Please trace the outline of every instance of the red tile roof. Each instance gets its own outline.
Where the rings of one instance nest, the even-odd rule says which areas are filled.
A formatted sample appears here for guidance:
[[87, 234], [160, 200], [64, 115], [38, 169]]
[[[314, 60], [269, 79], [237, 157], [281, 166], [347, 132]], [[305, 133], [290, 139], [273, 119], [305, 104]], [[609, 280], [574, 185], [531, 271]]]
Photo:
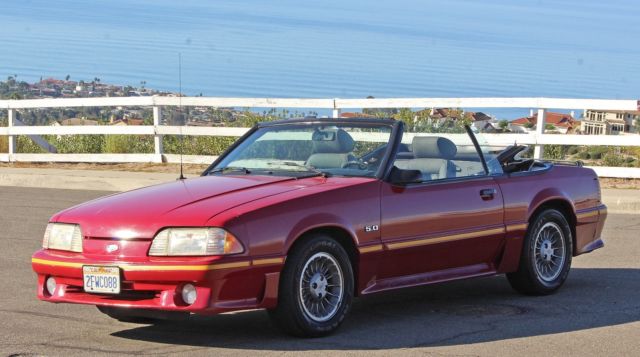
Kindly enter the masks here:
[[[561, 127], [569, 129], [573, 129], [579, 127], [580, 125], [579, 121], [575, 120], [570, 114], [559, 113], [553, 112], [547, 112], [545, 118], [545, 124], [551, 124], [557, 127]], [[521, 125], [525, 125], [528, 123], [535, 125], [537, 124], [537, 112], [532, 116], [515, 119], [510, 124]]]
[[363, 113], [357, 112], [342, 112], [339, 117], [342, 118], [365, 118], [372, 117], [371, 115]]

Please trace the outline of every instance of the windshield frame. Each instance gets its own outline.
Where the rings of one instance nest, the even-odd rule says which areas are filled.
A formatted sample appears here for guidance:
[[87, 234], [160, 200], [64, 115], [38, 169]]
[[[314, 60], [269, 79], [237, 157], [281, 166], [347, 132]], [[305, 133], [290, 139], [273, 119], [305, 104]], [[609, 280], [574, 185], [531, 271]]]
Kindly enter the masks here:
[[392, 153], [394, 153], [397, 146], [398, 137], [401, 137], [402, 127], [402, 122], [391, 119], [351, 118], [349, 119], [319, 118], [307, 119], [292, 119], [279, 121], [258, 123], [249, 130], [231, 145], [208, 166], [200, 176], [207, 176], [211, 171], [215, 170], [220, 163], [239, 146], [256, 132], [260, 129], [268, 127], [302, 127], [323, 124], [331, 124], [358, 127], [373, 127], [386, 126], [390, 127], [389, 138], [385, 152], [377, 169], [373, 176], [357, 175], [334, 175], [344, 177], [367, 177], [381, 179], [385, 177], [390, 168], [388, 167]]

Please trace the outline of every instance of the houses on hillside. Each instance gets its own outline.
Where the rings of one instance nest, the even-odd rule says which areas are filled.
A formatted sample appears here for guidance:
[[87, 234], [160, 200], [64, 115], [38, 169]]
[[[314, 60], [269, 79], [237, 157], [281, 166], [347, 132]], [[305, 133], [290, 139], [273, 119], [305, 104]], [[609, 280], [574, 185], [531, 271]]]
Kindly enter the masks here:
[[69, 119], [65, 119], [58, 121], [53, 121], [51, 125], [54, 126], [78, 126], [95, 125], [99, 125], [99, 121], [82, 118], [67, 118]]
[[613, 135], [637, 132], [637, 121], [640, 120], [640, 111], [604, 111], [586, 110], [582, 122], [582, 127], [581, 129], [584, 134], [595, 135]]
[[[425, 118], [436, 125], [443, 124], [450, 119], [454, 121], [462, 119], [467, 120], [474, 129], [484, 132], [494, 132], [503, 130], [499, 126], [495, 118], [482, 112], [466, 112], [461, 109], [445, 108], [428, 108], [413, 113], [414, 117], [414, 122]], [[341, 112], [339, 118], [375, 118], [376, 116], [366, 112]], [[385, 113], [390, 117], [394, 117], [399, 114], [397, 109], [392, 113]]]
[[[580, 128], [580, 121], [576, 120], [571, 114], [552, 112], [547, 112], [545, 116], [545, 133], [551, 133], [572, 134], [578, 132]], [[512, 132], [519, 133], [527, 133], [535, 130], [538, 120], [538, 114], [532, 112], [530, 116], [516, 119], [510, 122], [508, 127]]]

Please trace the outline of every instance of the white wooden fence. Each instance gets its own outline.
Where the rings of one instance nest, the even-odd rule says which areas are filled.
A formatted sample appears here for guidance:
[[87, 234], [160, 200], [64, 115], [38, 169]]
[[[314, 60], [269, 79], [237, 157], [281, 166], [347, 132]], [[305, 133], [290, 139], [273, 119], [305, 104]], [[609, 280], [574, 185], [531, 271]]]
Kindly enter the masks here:
[[[177, 126], [161, 125], [162, 108], [182, 106], [253, 108], [285, 108], [330, 109], [333, 117], [338, 117], [343, 109], [386, 108], [518, 108], [537, 109], [539, 118], [543, 119], [537, 123], [535, 132], [528, 134], [482, 134], [489, 145], [507, 145], [515, 143], [535, 145], [534, 157], [541, 158], [543, 145], [549, 144], [564, 145], [581, 145], [640, 146], [640, 135], [562, 135], [544, 134], [544, 119], [547, 109], [578, 109], [635, 111], [640, 109], [640, 101], [630, 100], [540, 98], [387, 98], [365, 99], [310, 99], [264, 98], [169, 97], [151, 96], [147, 97], [121, 97], [9, 100], [0, 100], [0, 110], [8, 110], [8, 127], [0, 127], [0, 135], [8, 136], [9, 148], [8, 153], [0, 153], [0, 161], [63, 162], [178, 162], [178, 155], [163, 154], [162, 136], [180, 134], [192, 136], [202, 135], [211, 136], [242, 136], [249, 128]], [[82, 134], [100, 134], [153, 135], [155, 148], [154, 154], [29, 154], [16, 152], [16, 135], [77, 135]], [[15, 113], [17, 109], [88, 107], [123, 107], [128, 106], [153, 107], [153, 125], [143, 126], [15, 126]], [[640, 178], [640, 168], [593, 167], [601, 177]], [[210, 156], [184, 156], [185, 163], [209, 163], [215, 158]]]

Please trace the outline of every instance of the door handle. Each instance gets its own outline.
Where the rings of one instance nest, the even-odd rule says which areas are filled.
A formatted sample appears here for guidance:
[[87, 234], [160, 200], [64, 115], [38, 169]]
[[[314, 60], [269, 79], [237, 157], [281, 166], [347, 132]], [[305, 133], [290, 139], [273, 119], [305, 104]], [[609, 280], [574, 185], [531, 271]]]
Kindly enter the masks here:
[[497, 192], [496, 189], [492, 188], [488, 189], [484, 189], [480, 190], [480, 197], [484, 200], [492, 200]]

